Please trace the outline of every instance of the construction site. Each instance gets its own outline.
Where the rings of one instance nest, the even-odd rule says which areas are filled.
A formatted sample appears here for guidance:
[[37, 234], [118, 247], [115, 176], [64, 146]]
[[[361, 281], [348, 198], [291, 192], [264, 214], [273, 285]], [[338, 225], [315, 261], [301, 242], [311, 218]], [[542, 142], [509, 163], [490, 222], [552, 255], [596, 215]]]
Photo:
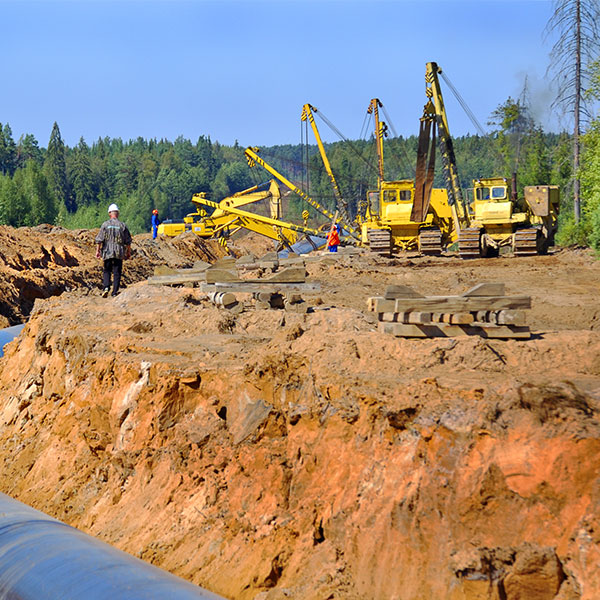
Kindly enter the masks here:
[[[468, 198], [461, 188], [435, 62], [426, 64], [426, 92], [413, 179], [386, 181], [383, 157], [384, 122], [379, 119], [380, 100], [370, 101], [379, 160], [377, 181], [353, 215], [327, 158], [309, 103], [302, 108], [302, 120], [311, 126], [337, 202], [333, 210], [322, 205], [250, 147], [244, 152], [250, 167], [266, 170], [270, 180], [216, 202], [200, 192], [190, 199], [196, 211], [159, 225], [156, 239], [147, 233], [134, 236], [118, 296], [102, 297], [102, 263], [95, 257], [97, 229], [68, 230], [58, 226], [0, 227], [0, 324], [8, 336], [0, 363], [0, 459], [3, 469], [1, 492], [114, 547], [200, 587], [218, 597], [240, 600], [326, 599], [589, 600], [600, 598], [600, 306], [600, 265], [591, 249], [556, 246], [560, 189], [545, 182], [526, 187], [519, 199], [517, 182], [493, 173], [474, 181]], [[302, 222], [286, 218], [283, 198], [293, 192], [307, 204]], [[435, 189], [436, 154], [441, 161], [445, 187]], [[334, 230], [339, 237], [335, 252], [329, 251]]]

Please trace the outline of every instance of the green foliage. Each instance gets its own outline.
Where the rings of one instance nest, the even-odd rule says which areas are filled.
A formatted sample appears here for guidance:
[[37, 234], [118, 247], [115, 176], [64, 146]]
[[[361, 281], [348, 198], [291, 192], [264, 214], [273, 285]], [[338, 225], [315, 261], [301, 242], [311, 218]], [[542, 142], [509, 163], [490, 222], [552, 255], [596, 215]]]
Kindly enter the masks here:
[[70, 213], [65, 210], [59, 211], [57, 223], [66, 228], [71, 229], [81, 229], [98, 228], [108, 218], [108, 214], [103, 206], [98, 204], [79, 208], [75, 213]]
[[58, 212], [56, 206], [55, 198], [50, 188], [46, 177], [39, 165], [33, 161], [29, 161], [24, 169], [19, 170], [15, 173], [14, 182], [18, 189], [16, 197], [18, 202], [26, 209], [22, 223], [26, 225], [34, 225], [42, 223], [46, 223], [53, 224]]
[[3, 128], [0, 122], [0, 173], [4, 175], [8, 174], [12, 175], [16, 169], [17, 163], [17, 151], [15, 143], [12, 136], [12, 131], [9, 125], [5, 124]]
[[222, 166], [217, 173], [211, 187], [213, 196], [217, 202], [224, 198], [252, 186], [252, 180], [246, 163], [242, 162], [233, 162]]
[[33, 161], [42, 167], [43, 163], [43, 155], [42, 150], [39, 148], [37, 139], [31, 134], [27, 134], [20, 137], [17, 146], [17, 153], [16, 158], [17, 168], [24, 168], [28, 161]]
[[21, 188], [14, 179], [7, 175], [0, 175], [0, 224], [10, 225], [17, 227], [25, 224], [25, 220], [29, 210], [28, 204]]
[[96, 198], [96, 193], [94, 183], [94, 179], [88, 147], [82, 137], [78, 145], [71, 154], [68, 163], [67, 171], [74, 202], [77, 207], [85, 206], [93, 203]]
[[592, 223], [588, 220], [582, 220], [576, 224], [573, 214], [570, 213], [565, 216], [561, 215], [559, 219], [559, 228], [555, 239], [557, 245], [567, 247], [577, 246], [584, 247], [589, 246], [595, 236]]
[[44, 168], [50, 188], [58, 202], [64, 203], [68, 210], [72, 212], [76, 209], [76, 205], [71, 198], [67, 176], [65, 148], [58, 125], [55, 121], [52, 130], [45, 159]]

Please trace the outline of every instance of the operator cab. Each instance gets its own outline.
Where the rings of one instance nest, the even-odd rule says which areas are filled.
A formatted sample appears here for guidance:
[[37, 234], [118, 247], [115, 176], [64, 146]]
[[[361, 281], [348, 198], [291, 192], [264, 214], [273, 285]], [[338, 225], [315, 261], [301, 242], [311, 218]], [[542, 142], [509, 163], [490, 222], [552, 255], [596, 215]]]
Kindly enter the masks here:
[[490, 178], [488, 179], [479, 179], [474, 181], [474, 200], [478, 202], [484, 202], [488, 201], [497, 202], [504, 202], [509, 200], [509, 193], [507, 180], [503, 178]]
[[507, 198], [507, 186], [495, 186], [491, 187], [485, 186], [476, 188], [476, 199], [479, 201], [485, 200], [502, 201]]

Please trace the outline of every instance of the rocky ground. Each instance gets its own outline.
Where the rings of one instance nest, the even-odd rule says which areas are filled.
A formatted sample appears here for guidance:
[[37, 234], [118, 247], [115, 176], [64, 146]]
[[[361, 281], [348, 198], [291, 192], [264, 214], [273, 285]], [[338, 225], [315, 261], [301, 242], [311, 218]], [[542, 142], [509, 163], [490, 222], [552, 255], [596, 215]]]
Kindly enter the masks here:
[[[149, 286], [145, 280], [155, 265], [189, 266], [198, 258], [214, 262], [221, 249], [190, 236], [156, 242], [139, 235], [134, 242], [135, 258], [125, 266], [127, 287], [116, 299], [99, 296], [100, 267], [93, 255], [93, 232], [1, 229], [0, 311], [12, 325], [31, 313], [27, 326], [0, 358], [0, 490], [151, 562], [229, 598], [275, 600], [286, 598], [565, 600], [600, 598], [600, 308], [598, 304], [600, 265], [587, 250], [562, 250], [546, 257], [475, 260], [405, 256], [388, 260], [362, 255], [308, 264], [309, 280], [321, 283], [321, 292], [304, 296], [315, 310], [307, 314], [249, 309], [235, 316], [213, 306], [198, 289]], [[396, 282], [426, 294], [458, 294], [483, 281], [505, 282], [508, 293], [532, 295], [532, 340], [438, 339], [410, 340], [379, 334], [365, 301]], [[263, 250], [262, 241], [249, 237], [237, 243], [237, 252]]]

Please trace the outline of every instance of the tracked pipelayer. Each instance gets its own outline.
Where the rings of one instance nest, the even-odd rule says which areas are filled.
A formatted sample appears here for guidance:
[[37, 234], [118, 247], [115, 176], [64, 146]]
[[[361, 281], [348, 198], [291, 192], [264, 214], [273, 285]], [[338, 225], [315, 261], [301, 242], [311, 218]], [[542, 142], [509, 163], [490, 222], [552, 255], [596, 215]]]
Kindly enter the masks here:
[[387, 125], [379, 119], [379, 109], [382, 105], [379, 99], [373, 98], [367, 111], [374, 116], [375, 126], [375, 136], [378, 160], [378, 188], [367, 193], [367, 211], [362, 225], [362, 243], [369, 246], [372, 251], [389, 256], [394, 247], [404, 250], [418, 249], [422, 254], [433, 255], [441, 254], [443, 247], [451, 241], [452, 229], [452, 218], [446, 189], [433, 189], [433, 174], [435, 163], [435, 148], [418, 155], [416, 180], [406, 179], [394, 181], [386, 181], [384, 175], [383, 139], [387, 131]]
[[[464, 199], [460, 185], [454, 151], [438, 76], [442, 71], [435, 62], [429, 62], [426, 68], [426, 93], [428, 100], [425, 106], [422, 121], [437, 124], [443, 168], [455, 230], [458, 235], [459, 254], [463, 258], [487, 257], [497, 255], [502, 247], [509, 247], [517, 257], [544, 253], [553, 242], [556, 230], [559, 205], [559, 191], [557, 186], [542, 185], [525, 187], [525, 200], [519, 203], [516, 193], [516, 180], [512, 185], [512, 193], [506, 178], [479, 179], [473, 182], [473, 200], [469, 206]], [[426, 142], [429, 132], [422, 126], [419, 142], [419, 153], [431, 151], [436, 137]], [[428, 172], [427, 177], [434, 176]]]

